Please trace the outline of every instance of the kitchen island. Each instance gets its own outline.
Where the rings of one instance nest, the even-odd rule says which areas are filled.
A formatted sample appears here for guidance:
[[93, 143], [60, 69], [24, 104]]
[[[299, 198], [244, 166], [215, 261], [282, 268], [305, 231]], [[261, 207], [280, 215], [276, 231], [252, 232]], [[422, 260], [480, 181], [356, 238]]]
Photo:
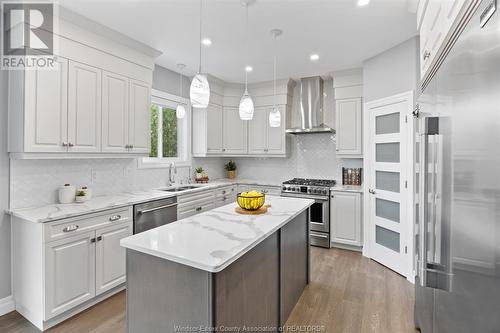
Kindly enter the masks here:
[[309, 280], [309, 209], [314, 200], [279, 197], [268, 197], [266, 203], [271, 205], [267, 213], [262, 215], [241, 215], [235, 212], [236, 203], [228, 205], [120, 240], [122, 245], [127, 249], [127, 332], [203, 332], [234, 328], [265, 332], [275, 332], [283, 325]]

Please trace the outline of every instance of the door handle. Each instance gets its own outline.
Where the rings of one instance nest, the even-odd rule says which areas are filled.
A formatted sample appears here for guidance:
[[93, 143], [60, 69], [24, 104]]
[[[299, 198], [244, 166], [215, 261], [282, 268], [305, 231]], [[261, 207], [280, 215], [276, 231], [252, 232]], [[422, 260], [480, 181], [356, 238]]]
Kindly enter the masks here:
[[376, 194], [376, 191], [372, 189], [370, 189], [367, 191], [371, 194]]
[[109, 216], [109, 221], [116, 221], [120, 219], [121, 217], [121, 215], [114, 215], [110, 217]]
[[66, 233], [69, 232], [73, 232], [77, 230], [78, 230], [79, 226], [77, 225], [70, 225], [66, 227], [61, 230]]
[[431, 55], [432, 54], [428, 51], [425, 51], [423, 56], [423, 60], [427, 60]]

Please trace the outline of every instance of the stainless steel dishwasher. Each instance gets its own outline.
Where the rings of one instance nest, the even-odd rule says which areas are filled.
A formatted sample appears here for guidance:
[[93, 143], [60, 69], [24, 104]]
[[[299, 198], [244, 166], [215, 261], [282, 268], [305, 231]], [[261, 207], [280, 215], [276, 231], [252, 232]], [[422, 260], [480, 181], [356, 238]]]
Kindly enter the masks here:
[[172, 198], [163, 199], [140, 204], [134, 205], [134, 234], [135, 234], [173, 222], [177, 220], [177, 197], [170, 197]]

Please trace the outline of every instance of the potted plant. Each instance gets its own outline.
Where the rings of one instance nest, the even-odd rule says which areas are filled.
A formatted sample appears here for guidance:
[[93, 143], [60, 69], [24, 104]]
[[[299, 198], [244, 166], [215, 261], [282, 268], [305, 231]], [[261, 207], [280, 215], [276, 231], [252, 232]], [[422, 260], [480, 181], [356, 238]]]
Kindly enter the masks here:
[[203, 178], [203, 174], [204, 170], [202, 167], [197, 167], [195, 170], [196, 173], [195, 178], [197, 179], [201, 179]]
[[86, 195], [85, 191], [81, 190], [80, 190], [76, 192], [76, 196], [75, 200], [77, 203], [81, 203], [86, 201]]
[[231, 160], [229, 162], [225, 164], [225, 170], [226, 170], [228, 174], [228, 178], [233, 179], [236, 177], [236, 171], [237, 167], [235, 162]]

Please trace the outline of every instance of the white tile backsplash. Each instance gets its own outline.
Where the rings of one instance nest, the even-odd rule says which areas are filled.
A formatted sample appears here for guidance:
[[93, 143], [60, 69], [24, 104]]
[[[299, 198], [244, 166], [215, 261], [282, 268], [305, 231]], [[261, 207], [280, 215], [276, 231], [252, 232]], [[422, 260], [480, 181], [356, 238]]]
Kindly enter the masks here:
[[[137, 191], [166, 186], [168, 175], [168, 168], [150, 169], [138, 169], [137, 159], [63, 159], [59, 160], [12, 160], [10, 178], [10, 208], [18, 208], [57, 203], [57, 188], [68, 182], [76, 186], [89, 186], [93, 191], [94, 195], [116, 194], [125, 191]], [[221, 158], [207, 158], [201, 160], [193, 158], [193, 165], [202, 165], [209, 173], [212, 179], [224, 177], [224, 173]], [[177, 168], [176, 182], [186, 181], [190, 168], [183, 167]]]
[[[86, 185], [92, 188], [94, 195], [116, 194], [125, 191], [138, 191], [167, 186], [168, 168], [154, 169], [138, 169], [137, 159], [62, 159], [60, 160], [12, 160], [10, 171], [11, 184], [10, 189], [10, 207], [14, 209], [56, 203], [58, 187], [66, 183], [70, 183], [76, 186]], [[310, 178], [335, 179], [341, 183], [341, 166], [352, 167], [362, 167], [362, 159], [337, 159], [335, 152], [335, 144], [334, 137], [330, 134], [310, 134], [308, 135], [287, 135], [288, 154], [287, 158], [235, 158], [238, 167], [237, 174], [239, 178], [255, 179], [265, 181], [279, 182], [296, 177]], [[192, 162], [193, 172], [195, 167], [201, 166], [207, 171], [211, 179], [224, 178], [226, 174], [223, 165], [231, 158], [193, 158]], [[187, 178], [189, 169], [179, 167], [176, 178], [178, 183]]]

